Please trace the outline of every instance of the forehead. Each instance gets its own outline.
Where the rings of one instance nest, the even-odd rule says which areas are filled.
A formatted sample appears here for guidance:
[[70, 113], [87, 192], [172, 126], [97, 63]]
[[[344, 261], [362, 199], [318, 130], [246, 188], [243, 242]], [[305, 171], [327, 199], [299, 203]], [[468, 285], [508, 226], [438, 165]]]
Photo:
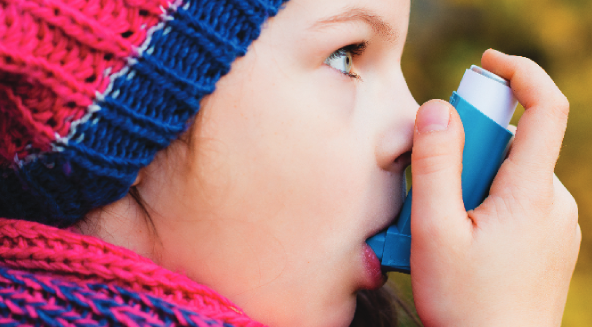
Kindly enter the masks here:
[[[294, 15], [298, 15], [301, 22], [313, 25], [319, 21], [328, 21], [335, 17], [357, 16], [362, 19], [365, 16], [374, 17], [392, 26], [397, 27], [407, 24], [409, 15], [410, 5], [410, 0], [307, 0], [291, 0], [287, 2], [287, 9]], [[372, 27], [380, 27], [377, 24]]]

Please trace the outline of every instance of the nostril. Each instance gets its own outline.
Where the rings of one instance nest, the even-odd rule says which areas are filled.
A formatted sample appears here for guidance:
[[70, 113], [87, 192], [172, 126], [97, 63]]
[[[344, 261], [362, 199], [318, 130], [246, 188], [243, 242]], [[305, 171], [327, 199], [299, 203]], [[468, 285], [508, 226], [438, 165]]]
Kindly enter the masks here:
[[407, 151], [396, 158], [394, 162], [397, 166], [402, 166], [406, 167], [410, 165], [411, 163], [411, 151]]
[[376, 142], [375, 153], [377, 165], [383, 170], [398, 173], [411, 163], [411, 156], [413, 133], [413, 125], [406, 122], [398, 120], [389, 126], [383, 133], [379, 134], [379, 137]]

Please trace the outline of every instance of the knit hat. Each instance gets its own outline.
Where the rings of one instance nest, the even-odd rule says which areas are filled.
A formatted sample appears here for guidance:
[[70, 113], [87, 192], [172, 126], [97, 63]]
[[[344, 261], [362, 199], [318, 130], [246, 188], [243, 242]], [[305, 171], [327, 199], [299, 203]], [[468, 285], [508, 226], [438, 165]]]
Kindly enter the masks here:
[[30, 220], [56, 226], [66, 226], [74, 223], [94, 208], [111, 203], [125, 196], [141, 168], [149, 164], [157, 152], [167, 146], [184, 132], [199, 109], [201, 99], [214, 91], [216, 82], [229, 71], [232, 61], [245, 54], [251, 42], [257, 38], [266, 19], [275, 15], [286, 0], [0, 0], [0, 217]]

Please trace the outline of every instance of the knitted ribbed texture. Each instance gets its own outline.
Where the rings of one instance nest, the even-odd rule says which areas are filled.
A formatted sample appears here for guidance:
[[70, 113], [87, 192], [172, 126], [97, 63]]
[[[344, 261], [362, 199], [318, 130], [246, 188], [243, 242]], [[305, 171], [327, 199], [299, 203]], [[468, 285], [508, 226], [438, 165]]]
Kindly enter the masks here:
[[199, 109], [200, 99], [214, 91], [216, 82], [229, 71], [233, 61], [246, 53], [248, 46], [259, 36], [262, 24], [269, 17], [275, 15], [286, 0], [192, 0], [171, 2], [160, 0], [0, 0], [0, 216], [39, 221], [50, 225], [65, 226], [72, 224], [94, 208], [116, 201], [127, 193], [139, 170], [151, 162], [156, 152], [167, 146], [185, 130]]
[[96, 238], [77, 234], [32, 222], [16, 220], [0, 219], [0, 326], [46, 325], [57, 326], [244, 326], [254, 327], [263, 325], [252, 320], [228, 300], [205, 286], [200, 285], [179, 274], [171, 272], [128, 250], [104, 242]]

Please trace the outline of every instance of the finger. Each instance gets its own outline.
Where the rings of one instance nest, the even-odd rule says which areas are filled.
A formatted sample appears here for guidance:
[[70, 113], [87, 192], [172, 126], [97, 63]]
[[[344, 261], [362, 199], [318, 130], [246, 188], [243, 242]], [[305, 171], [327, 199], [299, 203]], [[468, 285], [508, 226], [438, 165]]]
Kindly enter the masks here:
[[483, 54], [482, 63], [484, 68], [509, 80], [513, 91], [516, 97], [525, 108], [525, 112], [519, 121], [514, 142], [508, 157], [520, 171], [519, 176], [524, 176], [526, 180], [536, 180], [543, 175], [550, 184], [567, 124], [567, 118], [569, 110], [569, 103], [550, 77], [542, 68], [532, 61], [523, 57], [509, 56], [494, 50], [488, 50]]
[[464, 144], [464, 134], [461, 121], [457, 113], [449, 103], [439, 100], [433, 100], [421, 106], [417, 114], [412, 155], [412, 164], [413, 194], [411, 227], [414, 239], [423, 244], [428, 240], [440, 241], [444, 239], [455, 239], [454, 235], [466, 230], [468, 220], [462, 199], [461, 182], [462, 160], [462, 151]]

